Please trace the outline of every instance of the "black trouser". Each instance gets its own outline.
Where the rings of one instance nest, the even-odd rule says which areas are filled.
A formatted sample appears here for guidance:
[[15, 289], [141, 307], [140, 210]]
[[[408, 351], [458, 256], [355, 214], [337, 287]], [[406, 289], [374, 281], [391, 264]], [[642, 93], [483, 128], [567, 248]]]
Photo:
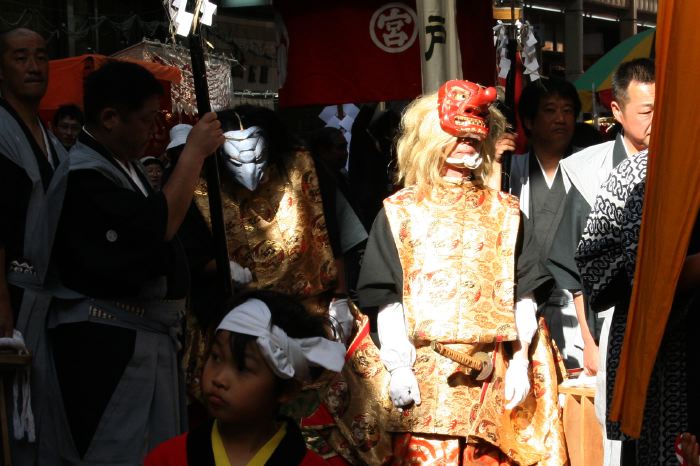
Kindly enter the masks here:
[[84, 456], [97, 429], [101, 418], [122, 375], [133, 355], [136, 335], [134, 330], [108, 325], [89, 322], [63, 324], [50, 331], [54, 360], [68, 423], [80, 458]]

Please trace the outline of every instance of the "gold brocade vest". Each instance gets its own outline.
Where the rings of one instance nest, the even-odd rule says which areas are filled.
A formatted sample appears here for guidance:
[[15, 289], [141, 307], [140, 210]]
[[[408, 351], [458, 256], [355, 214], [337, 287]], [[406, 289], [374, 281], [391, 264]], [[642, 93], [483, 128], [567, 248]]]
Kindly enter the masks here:
[[417, 199], [414, 188], [405, 188], [384, 201], [384, 207], [398, 251], [403, 272], [403, 303], [408, 323], [408, 333], [416, 347], [428, 345], [433, 339], [443, 343], [491, 343], [497, 341], [511, 341], [517, 338], [513, 310], [514, 282], [514, 257], [520, 216], [518, 201], [516, 197], [469, 184], [434, 189], [429, 198]]
[[[282, 173], [274, 166], [269, 166], [261, 183], [253, 192], [229, 180], [225, 174], [222, 178], [222, 199], [229, 255], [231, 259], [252, 271], [253, 279], [246, 287], [252, 289], [271, 289], [294, 296], [304, 301], [308, 308], [322, 312], [326, 310], [330, 297], [317, 303], [315, 297], [333, 289], [336, 283], [337, 273], [326, 225], [318, 179], [313, 161], [308, 153], [300, 151], [285, 160], [286, 173]], [[211, 226], [206, 186], [203, 180], [195, 191], [195, 201], [207, 222]]]
[[[502, 342], [517, 339], [513, 313], [514, 253], [519, 221], [519, 210], [517, 198], [468, 183], [433, 189], [430, 197], [418, 198], [415, 188], [411, 187], [402, 190], [385, 200], [384, 207], [403, 270], [403, 304], [409, 338], [416, 347], [416, 360], [413, 367], [419, 386], [422, 403], [402, 412], [392, 409], [387, 423], [391, 431], [471, 437], [477, 436], [498, 445], [496, 432], [503, 396], [502, 382], [505, 371], [505, 356]], [[489, 354], [494, 366], [490, 385], [476, 380], [476, 373], [435, 352], [428, 345], [433, 339], [460, 353], [473, 354], [480, 351]]]

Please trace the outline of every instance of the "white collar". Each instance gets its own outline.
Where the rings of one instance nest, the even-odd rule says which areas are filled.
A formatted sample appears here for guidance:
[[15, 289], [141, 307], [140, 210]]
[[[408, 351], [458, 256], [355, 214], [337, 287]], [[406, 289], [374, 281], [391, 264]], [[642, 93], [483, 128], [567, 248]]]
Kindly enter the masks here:
[[[136, 170], [131, 162], [124, 163], [110, 152], [110, 156], [123, 168], [145, 197], [149, 197], [149, 193], [138, 174]], [[83, 126], [83, 131], [94, 140], [97, 141], [97, 139], [89, 132], [85, 126]]]
[[536, 159], [540, 169], [549, 189], [551, 189], [552, 186], [557, 174], [559, 170], [559, 165], [558, 163], [554, 173], [550, 179], [547, 175], [541, 163], [537, 157], [536, 155], [535, 158]]
[[144, 185], [136, 170], [131, 162], [124, 164], [121, 160], [114, 158], [124, 169], [137, 186], [142, 193], [147, 197], [149, 196], [149, 192]]
[[46, 156], [48, 161], [51, 166], [55, 169], [54, 162], [52, 155], [51, 148], [49, 140], [48, 135], [43, 125], [39, 119], [38, 118], [40, 130], [41, 129], [45, 147], [46, 151]]

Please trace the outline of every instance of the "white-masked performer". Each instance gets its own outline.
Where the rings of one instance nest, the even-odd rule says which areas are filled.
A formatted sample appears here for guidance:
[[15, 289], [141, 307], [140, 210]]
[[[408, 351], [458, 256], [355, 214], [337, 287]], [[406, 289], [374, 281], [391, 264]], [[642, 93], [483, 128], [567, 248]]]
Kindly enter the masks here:
[[534, 313], [514, 311], [514, 270], [520, 217], [517, 198], [487, 187], [485, 181], [492, 172], [494, 144], [505, 128], [505, 119], [492, 105], [497, 91], [463, 80], [448, 81], [435, 93], [418, 98], [404, 111], [398, 148], [399, 176], [406, 187], [385, 200], [370, 234], [358, 286], [362, 306], [379, 306], [378, 323], [381, 362], [389, 373], [376, 388], [380, 393], [361, 395], [365, 399], [390, 399], [393, 405], [381, 428], [393, 434], [394, 464], [512, 464], [565, 464], [566, 454], [556, 397], [557, 377], [548, 336], [538, 327]]
[[[226, 142], [223, 147], [221, 180], [224, 216], [233, 281], [252, 289], [273, 289], [300, 299], [311, 312], [325, 313], [334, 294], [343, 294], [346, 290], [342, 278], [342, 255], [339, 229], [335, 214], [335, 185], [322, 178], [309, 153], [297, 144], [275, 112], [265, 108], [244, 105], [217, 113], [225, 133]], [[203, 181], [195, 194], [195, 203], [209, 224], [209, 210], [206, 186]]]
[[[330, 316], [336, 325], [336, 334], [343, 342], [349, 337], [353, 321], [348, 305], [344, 280], [341, 238], [335, 209], [338, 193], [332, 181], [323, 177], [323, 172], [316, 168], [310, 153], [298, 145], [274, 111], [249, 105], [242, 105], [229, 110], [217, 112], [226, 139], [221, 155], [221, 192], [232, 279], [238, 288], [250, 290], [272, 290], [286, 294], [300, 301], [310, 313]], [[199, 329], [209, 326], [211, 316], [199, 313], [194, 324], [190, 318], [185, 362], [190, 390], [198, 397], [199, 377], [203, 364], [207, 342]], [[206, 186], [203, 179], [195, 193], [194, 201], [206, 224], [210, 224], [209, 205]], [[209, 263], [214, 267], [213, 252]]]

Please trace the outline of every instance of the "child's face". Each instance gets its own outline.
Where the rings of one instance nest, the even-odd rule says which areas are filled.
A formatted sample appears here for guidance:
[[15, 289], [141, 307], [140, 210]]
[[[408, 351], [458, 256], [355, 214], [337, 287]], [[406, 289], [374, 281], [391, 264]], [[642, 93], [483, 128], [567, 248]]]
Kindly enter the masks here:
[[276, 391], [277, 377], [268, 366], [256, 344], [247, 344], [245, 352], [245, 364], [243, 370], [239, 369], [231, 351], [230, 341], [231, 333], [223, 330], [217, 332], [210, 354], [204, 366], [201, 385], [209, 413], [222, 423], [251, 423], [263, 418], [274, 417], [278, 401]]

